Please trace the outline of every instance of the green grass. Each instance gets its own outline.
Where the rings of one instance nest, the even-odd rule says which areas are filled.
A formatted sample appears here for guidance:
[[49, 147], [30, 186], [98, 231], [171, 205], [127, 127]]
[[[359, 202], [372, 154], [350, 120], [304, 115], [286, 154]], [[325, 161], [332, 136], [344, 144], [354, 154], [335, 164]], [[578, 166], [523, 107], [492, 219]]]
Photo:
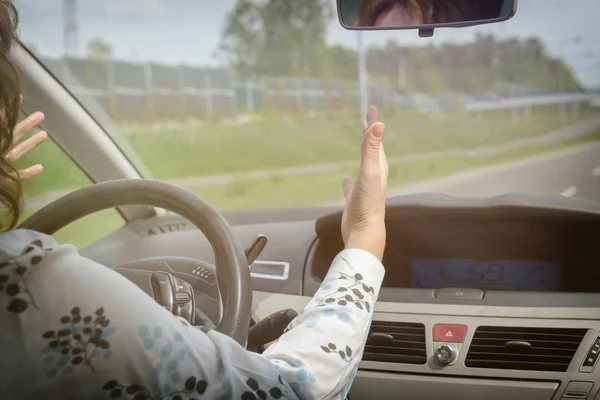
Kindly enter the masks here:
[[23, 190], [26, 196], [34, 196], [56, 190], [74, 189], [90, 185], [91, 181], [71, 159], [51, 140], [47, 140], [46, 142], [36, 148], [26, 155], [15, 164], [17, 168], [21, 169], [39, 163], [43, 164], [45, 168], [43, 174], [36, 178], [23, 184]]
[[[72, 244], [79, 248], [85, 247], [117, 229], [123, 225], [124, 220], [120, 214], [115, 210], [105, 210], [88, 216], [70, 224], [53, 235], [53, 236], [59, 244]], [[22, 221], [38, 210], [23, 210], [21, 220]]]
[[[341, 178], [345, 175], [355, 176], [356, 168], [346, 168], [336, 172], [318, 174], [273, 178], [255, 181], [239, 181], [228, 185], [209, 187], [194, 192], [219, 209], [281, 208], [286, 207], [315, 206], [332, 200], [341, 199]], [[600, 129], [592, 134], [568, 141], [508, 151], [489, 158], [447, 157], [433, 160], [391, 165], [389, 172], [389, 188], [430, 178], [442, 176], [468, 169], [507, 162], [590, 142], [600, 141]], [[80, 248], [90, 244], [121, 226], [123, 222], [122, 218], [114, 209], [94, 214], [69, 225], [54, 235], [59, 243], [71, 243]], [[23, 214], [22, 220], [31, 214], [33, 210], [28, 210]]]
[[[341, 180], [344, 175], [356, 176], [356, 169], [346, 168], [336, 172], [287, 177], [272, 178], [258, 181], [241, 181], [228, 185], [210, 187], [197, 190], [194, 192], [220, 209], [242, 209], [314, 206], [330, 201], [342, 198]], [[520, 159], [589, 142], [600, 141], [600, 129], [592, 134], [568, 141], [508, 151], [488, 158], [473, 158], [457, 156], [448, 157], [431, 160], [392, 165], [389, 169], [389, 188], [458, 172], [471, 168], [481, 167]]]
[[[352, 160], [356, 159], [360, 133], [359, 116], [353, 112], [329, 112], [314, 115], [280, 116], [272, 114], [265, 115], [255, 121], [239, 125], [210, 123], [198, 126], [184, 125], [180, 128], [166, 128], [158, 132], [140, 131], [128, 134], [129, 140], [155, 178], [164, 180], [178, 178], [230, 173]], [[406, 111], [390, 112], [381, 116], [386, 124], [386, 149], [390, 157], [402, 155], [461, 148], [473, 148], [504, 143], [517, 139], [547, 133], [564, 125], [554, 110], [542, 110], [534, 113], [531, 119], [514, 124], [507, 113], [488, 114], [482, 119], [463, 113], [452, 113], [429, 115]], [[89, 184], [89, 180], [54, 143], [48, 142], [26, 155], [16, 166], [23, 167], [41, 162], [46, 168], [42, 177], [24, 185], [24, 191], [29, 196], [39, 195], [52, 190], [74, 189]], [[582, 117], [589, 113], [583, 112]]]
[[[159, 133], [136, 133], [129, 135], [129, 139], [154, 176], [159, 179], [168, 179], [277, 168], [352, 160], [356, 158], [361, 129], [358, 116], [354, 113], [326, 113], [313, 116], [284, 116], [267, 118], [241, 125], [204, 125], [188, 132], [181, 130], [163, 131]], [[490, 115], [480, 120], [471, 115], [456, 113], [428, 116], [415, 112], [398, 112], [394, 115], [381, 117], [386, 124], [386, 148], [390, 156], [394, 156], [458, 148], [463, 149], [504, 143], [520, 138], [547, 133], [563, 125], [555, 112], [539, 113], [529, 120], [514, 124], [506, 113]]]
[[[357, 127], [358, 116], [353, 113], [325, 113], [314, 116], [268, 116], [261, 120], [242, 125], [206, 124], [189, 133], [183, 129], [153, 133], [134, 133], [128, 137], [156, 178], [165, 179], [239, 172], [327, 162], [357, 160], [360, 131]], [[381, 115], [386, 122], [386, 151], [390, 157], [401, 155], [460, 148], [473, 148], [509, 142], [516, 139], [547, 133], [563, 125], [555, 112], [547, 110], [535, 113], [531, 119], [514, 125], [507, 114], [501, 113], [486, 116], [482, 120], [463, 114], [442, 114], [429, 116], [408, 112], [398, 112], [393, 115]], [[344, 168], [339, 171], [309, 175], [278, 177], [255, 181], [237, 181], [232, 184], [199, 189], [195, 192], [220, 209], [266, 208], [312, 206], [341, 198], [341, 178], [345, 175], [355, 176], [356, 168]], [[518, 159], [591, 140], [600, 140], [600, 130], [591, 135], [567, 142], [519, 149], [486, 159], [469, 158], [457, 156], [390, 166], [389, 186], [392, 187], [476, 167]], [[46, 167], [43, 175], [24, 185], [26, 196], [33, 196], [56, 190], [72, 190], [92, 183], [55, 143], [49, 141], [26, 156], [16, 166], [23, 167], [42, 162]], [[107, 211], [90, 216], [63, 229], [56, 236], [60, 243], [71, 243], [83, 247], [119, 227], [123, 221], [116, 211]], [[26, 216], [35, 210], [27, 210]]]

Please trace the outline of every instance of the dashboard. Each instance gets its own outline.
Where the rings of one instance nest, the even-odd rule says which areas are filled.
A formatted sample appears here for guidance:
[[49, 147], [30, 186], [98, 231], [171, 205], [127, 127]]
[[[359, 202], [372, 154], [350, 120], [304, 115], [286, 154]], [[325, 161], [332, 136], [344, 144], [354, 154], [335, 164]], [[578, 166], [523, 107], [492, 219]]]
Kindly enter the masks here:
[[[600, 248], [598, 244], [598, 221], [583, 214], [558, 212], [554, 210], [505, 206], [488, 208], [389, 207], [387, 214], [387, 239], [383, 262], [386, 267], [386, 275], [383, 286], [389, 288], [436, 289], [452, 287], [475, 288], [488, 291], [593, 293], [600, 292], [600, 269], [594, 267], [600, 258]], [[339, 214], [330, 214], [317, 221], [318, 240], [313, 249], [311, 264], [306, 266], [316, 281], [323, 279], [333, 258], [343, 247], [339, 226]]]
[[513, 260], [509, 259], [490, 261], [484, 261], [471, 259], [451, 258], [424, 258], [420, 259], [413, 259], [411, 263], [411, 288], [426, 288], [437, 289], [451, 287], [480, 288], [485, 290], [540, 291], [560, 291], [562, 266], [559, 262], [539, 260]]
[[[386, 275], [375, 310], [369, 338], [357, 376], [349, 396], [351, 400], [370, 399], [373, 390], [379, 390], [378, 399], [396, 399], [398, 393], [405, 393], [408, 398], [562, 400], [571, 399], [600, 400], [600, 267], [600, 204], [583, 200], [537, 195], [509, 195], [486, 199], [467, 199], [435, 194], [421, 194], [389, 199], [386, 213], [387, 239], [384, 260]], [[292, 309], [300, 313], [320, 286], [334, 257], [343, 247], [340, 231], [341, 210], [334, 208], [292, 210], [265, 210], [224, 213], [243, 246], [247, 246], [259, 235], [264, 234], [270, 241], [255, 263], [250, 266], [253, 289], [253, 323], [281, 310]], [[172, 272], [186, 274], [197, 291], [196, 304], [216, 321], [219, 316], [219, 294], [215, 284], [212, 249], [200, 232], [178, 216], [168, 215], [131, 223], [83, 250], [82, 254], [111, 267], [123, 266], [140, 259], [159, 258]], [[450, 355], [445, 364], [437, 360]]]

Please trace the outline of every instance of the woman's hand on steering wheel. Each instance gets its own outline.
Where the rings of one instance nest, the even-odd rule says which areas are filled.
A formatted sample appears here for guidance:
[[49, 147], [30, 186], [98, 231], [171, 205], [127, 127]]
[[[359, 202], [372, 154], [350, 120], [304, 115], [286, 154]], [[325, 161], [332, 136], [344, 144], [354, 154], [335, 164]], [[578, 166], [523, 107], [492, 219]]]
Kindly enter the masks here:
[[356, 248], [365, 250], [373, 254], [381, 261], [383, 256], [386, 239], [385, 218], [385, 204], [388, 174], [388, 164], [383, 145], [384, 124], [378, 121], [379, 118], [377, 108], [372, 106], [367, 113], [366, 120], [363, 124], [363, 137], [361, 145], [361, 159], [360, 168], [356, 182], [353, 183], [351, 178], [345, 177], [343, 181], [343, 187], [346, 203], [343, 214], [341, 227], [345, 248]]

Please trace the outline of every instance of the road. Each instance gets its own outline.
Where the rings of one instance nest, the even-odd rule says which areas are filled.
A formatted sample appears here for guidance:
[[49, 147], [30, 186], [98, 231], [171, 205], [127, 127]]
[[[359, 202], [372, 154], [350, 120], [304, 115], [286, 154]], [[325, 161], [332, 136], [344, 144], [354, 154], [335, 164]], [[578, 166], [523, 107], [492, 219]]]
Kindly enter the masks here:
[[[440, 151], [407, 155], [403, 156], [389, 157], [387, 161], [390, 165], [437, 159], [452, 156], [461, 156], [477, 158], [491, 157], [512, 150], [567, 141], [587, 135], [600, 127], [600, 117], [596, 116], [588, 119], [545, 134], [511, 141], [507, 143], [470, 149], [451, 149]], [[358, 165], [358, 160], [342, 162], [317, 164], [268, 170], [261, 170], [244, 173], [180, 179], [169, 181], [173, 184], [191, 190], [210, 186], [230, 184], [240, 180], [246, 181], [268, 179], [273, 177], [294, 176], [337, 171], [345, 167], [353, 167]]]
[[389, 190], [388, 196], [395, 196], [409, 193], [428, 192], [441, 192], [457, 196], [474, 197], [485, 197], [514, 192], [529, 193], [558, 194], [568, 197], [575, 197], [600, 201], [600, 143], [593, 143], [498, 166], [478, 169], [399, 188]]
[[[513, 150], [567, 141], [587, 135], [600, 127], [600, 117], [596, 116], [588, 119], [543, 135], [515, 140], [504, 144], [480, 147], [473, 149], [450, 149], [436, 152], [415, 154], [388, 158], [389, 165], [437, 159], [452, 156], [461, 156], [475, 158], [484, 158], [489, 157]], [[358, 160], [344, 162], [319, 164], [255, 171], [237, 174], [219, 175], [172, 180], [168, 182], [189, 190], [212, 186], [229, 184], [239, 181], [263, 180], [275, 177], [296, 176], [319, 173], [334, 172], [349, 166], [357, 166]], [[27, 198], [25, 202], [26, 208], [37, 209], [71, 192], [73, 190], [61, 190], [47, 193], [43, 195], [31, 198]], [[338, 200], [324, 205], [338, 205]]]

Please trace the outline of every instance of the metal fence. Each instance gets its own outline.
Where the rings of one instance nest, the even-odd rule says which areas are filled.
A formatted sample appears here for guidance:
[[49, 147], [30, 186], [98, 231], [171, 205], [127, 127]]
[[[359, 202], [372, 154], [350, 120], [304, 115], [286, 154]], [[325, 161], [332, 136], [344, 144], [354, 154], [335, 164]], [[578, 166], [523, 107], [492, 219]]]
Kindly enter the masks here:
[[[76, 95], [81, 98], [93, 99], [115, 120], [147, 121], [168, 120], [178, 118], [210, 119], [231, 117], [241, 113], [256, 113], [266, 108], [278, 111], [291, 112], [359, 108], [359, 90], [357, 82], [326, 81], [310, 78], [265, 78], [249, 80], [238, 79], [231, 70], [188, 66], [166, 66], [153, 63], [139, 64], [116, 61], [101, 62], [85, 59], [64, 58], [60, 59], [45, 59], [41, 61]], [[369, 98], [379, 104], [387, 104], [393, 100], [393, 93], [383, 88], [371, 86], [369, 90]]]
[[[213, 119], [230, 118], [240, 114], [259, 112], [266, 109], [282, 112], [299, 112], [327, 110], [359, 109], [360, 103], [358, 83], [335, 80], [327, 81], [312, 78], [266, 77], [258, 79], [239, 79], [230, 69], [187, 66], [168, 66], [155, 63], [139, 64], [112, 60], [105, 62], [71, 58], [52, 59], [42, 58], [42, 62], [87, 106], [98, 110], [99, 105], [112, 120], [148, 123], [185, 119]], [[422, 112], [471, 110], [483, 104], [487, 110], [498, 110], [506, 108], [502, 101], [529, 98], [542, 99], [542, 103], [528, 103], [527, 107], [541, 106], [561, 93], [548, 93], [521, 85], [498, 83], [489, 92], [460, 95], [453, 93], [395, 93], [385, 88], [371, 85], [368, 89], [369, 102], [380, 106], [391, 105], [398, 108], [417, 109]], [[593, 100], [587, 97], [576, 102], [599, 102], [597, 95]], [[582, 91], [564, 95], [583, 95]]]

